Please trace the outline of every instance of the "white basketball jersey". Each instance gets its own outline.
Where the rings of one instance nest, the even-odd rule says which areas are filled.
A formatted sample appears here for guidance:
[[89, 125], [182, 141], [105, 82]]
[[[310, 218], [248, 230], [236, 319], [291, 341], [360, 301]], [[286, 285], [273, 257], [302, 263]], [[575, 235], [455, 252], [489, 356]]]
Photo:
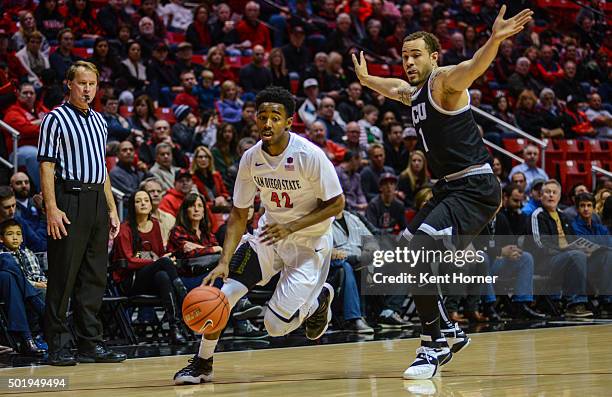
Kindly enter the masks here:
[[[342, 189], [333, 165], [321, 149], [306, 139], [290, 132], [290, 141], [284, 152], [275, 157], [274, 165], [266, 157], [271, 157], [263, 151], [261, 141], [245, 152], [241, 159], [234, 191], [233, 204], [239, 208], [247, 208], [251, 206], [256, 193], [260, 190], [260, 197], [266, 213], [260, 218], [258, 228], [262, 227], [266, 224], [275, 223], [286, 224], [311, 212], [317, 207], [317, 199], [325, 201], [342, 194]], [[333, 220], [333, 216], [324, 221], [301, 230], [294, 234], [305, 236], [319, 236], [329, 231]]]

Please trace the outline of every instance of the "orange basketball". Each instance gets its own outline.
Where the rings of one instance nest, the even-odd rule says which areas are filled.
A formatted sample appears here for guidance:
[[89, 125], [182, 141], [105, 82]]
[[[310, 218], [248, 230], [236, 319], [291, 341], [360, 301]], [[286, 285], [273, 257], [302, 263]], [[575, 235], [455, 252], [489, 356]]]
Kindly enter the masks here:
[[211, 334], [221, 330], [226, 326], [229, 317], [230, 309], [228, 301], [225, 295], [218, 288], [207, 286], [203, 286], [192, 289], [186, 296], [182, 305], [182, 311], [184, 323], [196, 333]]

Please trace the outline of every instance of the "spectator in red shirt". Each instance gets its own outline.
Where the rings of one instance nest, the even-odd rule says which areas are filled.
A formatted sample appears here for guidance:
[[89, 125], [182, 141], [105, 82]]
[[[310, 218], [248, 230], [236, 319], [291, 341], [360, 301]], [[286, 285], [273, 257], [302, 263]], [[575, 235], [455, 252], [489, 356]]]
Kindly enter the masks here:
[[113, 254], [113, 263], [124, 259], [127, 263], [127, 268], [119, 268], [113, 271], [113, 278], [127, 295], [151, 294], [160, 296], [164, 304], [170, 325], [170, 343], [175, 344], [185, 344], [185, 339], [181, 332], [179, 327], [182, 302], [187, 292], [185, 287], [178, 274], [170, 254], [165, 254], [159, 222], [151, 217], [152, 207], [150, 195], [146, 191], [140, 190], [130, 195], [127, 220], [121, 224], [120, 231], [114, 241]]
[[172, 252], [177, 258], [194, 258], [217, 253], [221, 253], [222, 247], [218, 244], [214, 234], [212, 232], [205, 202], [202, 196], [197, 193], [189, 193], [185, 198], [178, 212], [175, 227], [171, 230], [168, 245], [168, 251]]
[[213, 72], [214, 77], [214, 81], [219, 82], [219, 84], [223, 84], [225, 81], [230, 80], [235, 81], [236, 77], [229, 67], [225, 62], [225, 57], [223, 52], [219, 46], [213, 46], [208, 50], [205, 68]]
[[[18, 166], [25, 166], [30, 177], [32, 178], [36, 191], [40, 188], [40, 181], [37, 157], [37, 148], [40, 124], [44, 116], [49, 110], [36, 101], [36, 93], [33, 84], [29, 83], [22, 83], [19, 88], [17, 102], [8, 108], [4, 118], [5, 122], [20, 132], [19, 146], [17, 151], [18, 157]], [[9, 160], [13, 160], [13, 142], [11, 134], [5, 133], [7, 149], [11, 155]]]
[[270, 33], [268, 28], [258, 20], [260, 9], [259, 4], [253, 1], [251, 1], [245, 5], [245, 11], [243, 19], [239, 22], [236, 29], [241, 41], [249, 40], [252, 46], [261, 44], [268, 53], [272, 48]]
[[8, 79], [18, 81], [27, 76], [28, 73], [14, 53], [9, 51], [9, 35], [7, 31], [3, 29], [0, 29], [0, 62], [4, 62], [8, 68], [8, 72], [7, 75]]
[[175, 174], [174, 188], [170, 188], [163, 197], [159, 207], [160, 210], [170, 214], [171, 215], [176, 217], [179, 209], [186, 195], [191, 192], [194, 186], [190, 172], [186, 169], [179, 169]]
[[174, 100], [174, 105], [185, 105], [189, 106], [194, 114], [198, 114], [199, 104], [198, 97], [192, 93], [193, 89], [197, 84], [197, 81], [194, 72], [190, 70], [183, 70], [180, 75], [180, 80], [183, 91], [176, 96]]
[[553, 59], [553, 48], [549, 45], [543, 45], [540, 51], [540, 57], [537, 63], [537, 68], [539, 73], [540, 79], [548, 85], [554, 85], [558, 81], [562, 79], [564, 75], [564, 72], [559, 63]]
[[330, 140], [326, 139], [327, 131], [325, 124], [321, 121], [318, 120], [313, 122], [309, 130], [309, 138], [313, 143], [321, 148], [336, 167], [340, 164], [344, 158], [346, 151], [344, 147]]

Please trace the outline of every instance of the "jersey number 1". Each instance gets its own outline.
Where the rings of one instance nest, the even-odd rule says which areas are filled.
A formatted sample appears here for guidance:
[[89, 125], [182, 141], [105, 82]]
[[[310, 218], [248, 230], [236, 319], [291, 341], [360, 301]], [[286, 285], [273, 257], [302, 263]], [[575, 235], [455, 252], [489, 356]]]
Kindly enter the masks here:
[[[284, 192], [281, 195], [285, 202], [284, 208], [293, 208], [293, 204], [292, 204], [289, 196], [288, 193]], [[282, 207], [281, 204], [281, 199], [276, 192], [272, 192], [271, 195], [271, 201], [275, 202], [277, 205], [277, 207]]]
[[418, 131], [421, 136], [423, 141], [423, 145], [426, 152], [430, 151], [429, 150], [423, 133], [421, 128], [419, 128], [419, 131]]

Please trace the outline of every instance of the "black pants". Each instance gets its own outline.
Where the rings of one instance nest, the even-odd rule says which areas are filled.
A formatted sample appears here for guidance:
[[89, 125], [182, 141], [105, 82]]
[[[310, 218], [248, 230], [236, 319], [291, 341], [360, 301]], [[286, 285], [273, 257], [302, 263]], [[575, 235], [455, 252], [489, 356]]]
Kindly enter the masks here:
[[54, 352], [66, 347], [71, 339], [67, 325], [66, 316], [69, 301], [72, 297], [72, 308], [79, 352], [92, 352], [97, 344], [102, 341], [102, 326], [98, 315], [106, 285], [109, 227], [108, 207], [104, 193], [103, 185], [92, 185], [84, 186], [82, 191], [71, 193], [64, 192], [62, 184], [56, 184], [55, 191], [58, 208], [65, 213], [71, 224], [65, 225], [68, 235], [60, 240], [48, 239], [48, 285], [46, 299], [45, 322], [45, 331], [50, 352]]
[[169, 322], [172, 326], [177, 323], [182, 305], [180, 298], [175, 292], [173, 286], [173, 282], [179, 277], [175, 266], [169, 258], [163, 257], [151, 264], [135, 271], [133, 277], [122, 282], [122, 288], [127, 295], [139, 295], [143, 294], [158, 295], [164, 303], [168, 317]]
[[[407, 229], [414, 235], [410, 246], [415, 250], [422, 249], [426, 251], [440, 251], [458, 249], [465, 249], [469, 244], [486, 226], [495, 215], [501, 203], [501, 187], [494, 174], [482, 174], [469, 176], [450, 182], [440, 180], [433, 186], [433, 197], [424, 208], [419, 211]], [[423, 328], [423, 334], [431, 336], [435, 339], [440, 336], [440, 311], [445, 310], [443, 305], [439, 304], [437, 286], [433, 284], [427, 284], [423, 286], [416, 285], [412, 290], [415, 303]], [[427, 273], [431, 271], [431, 263], [423, 261], [416, 264], [415, 270], [420, 273]]]

